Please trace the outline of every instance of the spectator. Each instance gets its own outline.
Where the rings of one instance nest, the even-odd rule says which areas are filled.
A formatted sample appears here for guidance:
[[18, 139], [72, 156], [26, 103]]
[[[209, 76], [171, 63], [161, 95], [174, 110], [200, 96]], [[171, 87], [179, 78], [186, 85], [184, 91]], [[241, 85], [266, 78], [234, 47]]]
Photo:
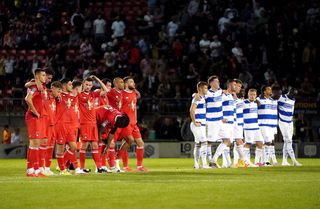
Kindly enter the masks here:
[[188, 6], [188, 13], [190, 17], [195, 16], [197, 13], [199, 9], [200, 1], [201, 0], [191, 0]]
[[99, 14], [97, 19], [95, 19], [93, 23], [93, 27], [95, 39], [98, 44], [101, 44], [104, 40], [105, 42], [106, 25], [106, 21], [102, 18], [101, 14]]
[[81, 32], [83, 28], [84, 22], [84, 17], [82, 13], [81, 13], [79, 9], [77, 9], [73, 14], [71, 17], [70, 21], [72, 26], [74, 27], [77, 32]]
[[5, 125], [2, 133], [2, 144], [10, 144], [11, 140], [11, 132], [9, 128], [9, 125]]
[[23, 143], [23, 139], [20, 133], [20, 129], [18, 128], [16, 128], [14, 133], [12, 133], [11, 138], [11, 144], [21, 144]]
[[202, 36], [202, 38], [199, 43], [200, 49], [202, 52], [206, 54], [210, 47], [210, 39], [209, 41], [207, 35], [205, 32]]
[[275, 73], [270, 69], [272, 68], [268, 68], [266, 72], [264, 74], [264, 78], [267, 85], [270, 85], [277, 80]]
[[121, 21], [119, 16], [118, 15], [115, 19], [115, 20], [112, 24], [111, 28], [113, 31], [113, 37], [116, 38], [120, 38], [120, 39], [124, 37], [125, 33], [125, 29], [126, 27], [123, 21]]
[[172, 43], [173, 39], [176, 37], [178, 28], [178, 24], [176, 18], [177, 17], [172, 17], [172, 20], [167, 24], [167, 28], [169, 40], [169, 43]]
[[215, 62], [218, 61], [221, 55], [222, 46], [220, 41], [219, 40], [217, 35], [214, 35], [213, 38], [212, 42], [210, 43], [211, 55], [211, 56]]
[[239, 78], [243, 83], [243, 87], [246, 89], [248, 87], [252, 86], [253, 84], [253, 77], [252, 75], [248, 70], [244, 69], [241, 73], [240, 71]]
[[7, 80], [13, 81], [13, 76], [15, 61], [15, 57], [12, 55], [9, 56], [9, 57], [4, 60], [5, 70], [5, 76]]
[[88, 58], [92, 56], [93, 52], [93, 50], [91, 44], [88, 39], [86, 39], [83, 41], [82, 42], [80, 46], [80, 53], [81, 57], [86, 58]]

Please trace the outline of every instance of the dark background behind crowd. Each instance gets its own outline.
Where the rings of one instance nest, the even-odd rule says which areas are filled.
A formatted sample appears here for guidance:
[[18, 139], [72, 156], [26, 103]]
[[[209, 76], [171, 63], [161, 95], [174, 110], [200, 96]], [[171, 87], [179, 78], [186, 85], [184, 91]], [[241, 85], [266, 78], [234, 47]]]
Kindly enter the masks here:
[[[299, 89], [299, 99], [314, 102], [318, 105], [320, 98], [320, 52], [319, 48], [320, 26], [320, 1], [294, 0], [290, 1], [278, 0], [139, 0], [132, 1], [126, 0], [5, 0], [0, 2], [0, 109], [6, 112], [16, 113], [24, 111], [23, 99], [25, 92], [24, 83], [32, 77], [33, 70], [39, 67], [47, 67], [55, 73], [55, 79], [67, 78], [83, 78], [93, 74], [101, 78], [123, 77], [129, 75], [134, 76], [137, 86], [143, 97], [139, 104], [139, 124], [144, 136], [150, 138], [150, 131], [155, 132], [155, 138], [168, 139], [180, 139], [188, 137], [186, 131], [188, 124], [187, 113], [190, 103], [190, 98], [198, 81], [207, 79], [209, 75], [219, 75], [222, 88], [228, 78], [240, 78], [244, 83], [244, 88], [259, 88], [264, 85], [280, 86], [284, 92], [291, 86]], [[302, 140], [319, 139], [319, 122], [309, 119], [303, 114], [297, 114], [296, 136]]]

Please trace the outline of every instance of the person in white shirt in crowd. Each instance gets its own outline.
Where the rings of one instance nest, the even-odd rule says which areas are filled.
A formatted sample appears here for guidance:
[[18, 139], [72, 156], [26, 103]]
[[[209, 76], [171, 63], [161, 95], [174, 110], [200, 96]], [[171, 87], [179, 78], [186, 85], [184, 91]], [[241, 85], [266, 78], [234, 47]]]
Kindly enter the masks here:
[[235, 42], [235, 44], [231, 51], [233, 55], [233, 57], [234, 55], [236, 59], [239, 64], [243, 62], [244, 57], [242, 48], [240, 46], [239, 42]]
[[267, 84], [270, 84], [276, 81], [277, 79], [275, 74], [269, 67], [266, 72], [264, 74], [264, 78]]
[[210, 44], [211, 53], [211, 57], [212, 57], [214, 61], [217, 61], [219, 58], [221, 54], [222, 45], [220, 41], [219, 40], [217, 35], [214, 35], [213, 38], [212, 42]]
[[6, 79], [13, 81], [13, 74], [15, 62], [16, 62], [14, 57], [15, 56], [11, 55], [7, 58], [6, 58], [4, 62], [5, 68]]
[[199, 10], [200, 0], [191, 0], [188, 6], [188, 13], [190, 17], [191, 17], [197, 14], [198, 10]]
[[206, 33], [205, 32], [202, 36], [202, 38], [199, 42], [199, 46], [201, 51], [204, 53], [205, 53], [209, 50], [210, 46], [210, 40], [208, 38]]
[[20, 133], [20, 129], [18, 128], [16, 128], [14, 133], [11, 134], [11, 144], [19, 144], [23, 143], [23, 139]]
[[121, 21], [119, 16], [117, 16], [115, 20], [112, 24], [111, 28], [113, 31], [113, 37], [116, 38], [120, 38], [120, 39], [124, 37], [125, 33], [125, 29], [126, 29], [125, 23], [122, 20]]
[[169, 40], [169, 43], [173, 43], [172, 42], [176, 36], [177, 35], [177, 31], [179, 27], [176, 19], [177, 19], [176, 17], [172, 17], [172, 20], [167, 24], [167, 28]]
[[106, 33], [106, 21], [102, 18], [101, 14], [99, 14], [97, 19], [94, 20], [93, 25], [94, 35], [96, 40], [100, 42], [104, 41]]
[[264, 12], [265, 12], [265, 9], [262, 7], [261, 7], [259, 2], [256, 2], [256, 0], [252, 0], [253, 9], [254, 13], [254, 16], [260, 18], [262, 17]]

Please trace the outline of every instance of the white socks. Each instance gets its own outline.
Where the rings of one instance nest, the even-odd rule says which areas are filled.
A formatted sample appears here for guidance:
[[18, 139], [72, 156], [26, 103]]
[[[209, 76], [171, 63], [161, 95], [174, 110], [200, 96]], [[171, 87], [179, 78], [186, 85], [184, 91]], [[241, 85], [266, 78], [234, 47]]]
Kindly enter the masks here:
[[291, 159], [292, 159], [293, 163], [296, 163], [297, 161], [295, 157], [295, 155], [292, 145], [292, 141], [285, 141], [284, 144], [285, 142], [284, 146], [286, 147], [286, 150]]
[[264, 152], [265, 156], [264, 163], [270, 163], [270, 146], [269, 145], [265, 145], [264, 148]]
[[282, 163], [286, 164], [289, 162], [287, 160], [288, 154], [286, 146], [287, 146], [286, 141], [284, 141], [283, 148], [283, 158]]
[[247, 163], [251, 163], [251, 161], [250, 156], [251, 158], [250, 153], [250, 148], [244, 147], [243, 149], [244, 157], [244, 161]]
[[208, 167], [207, 160], [207, 156], [208, 144], [206, 143], [201, 143], [200, 151], [200, 155], [202, 160], [202, 167], [204, 168]]
[[256, 146], [255, 155], [255, 164], [259, 163], [263, 163], [264, 162], [263, 155], [263, 149], [261, 149], [257, 147]]
[[237, 143], [234, 143], [233, 150], [233, 154], [234, 160], [233, 158], [233, 163], [235, 166], [238, 162], [239, 158], [239, 153], [237, 149], [238, 148], [236, 144]]
[[275, 149], [274, 145], [271, 145], [269, 148], [270, 154], [272, 161], [273, 165], [277, 164], [278, 163], [276, 158]]
[[194, 166], [195, 168], [199, 168], [199, 164], [198, 160], [199, 162], [200, 148], [200, 144], [195, 144], [194, 147], [194, 154], [193, 152], [194, 158]]
[[230, 147], [225, 146], [223, 150], [223, 157], [225, 161], [223, 165], [222, 166], [222, 167], [226, 167], [225, 168], [230, 166], [231, 164], [230, 148]]
[[[215, 153], [213, 157], [213, 162], [214, 162], [216, 163], [219, 157], [223, 152], [223, 151], [227, 146], [226, 144], [222, 143], [217, 147], [217, 148]], [[230, 147], [229, 150], [230, 152]]]
[[209, 162], [212, 158], [212, 147], [210, 143], [208, 143], [207, 148], [207, 155]]

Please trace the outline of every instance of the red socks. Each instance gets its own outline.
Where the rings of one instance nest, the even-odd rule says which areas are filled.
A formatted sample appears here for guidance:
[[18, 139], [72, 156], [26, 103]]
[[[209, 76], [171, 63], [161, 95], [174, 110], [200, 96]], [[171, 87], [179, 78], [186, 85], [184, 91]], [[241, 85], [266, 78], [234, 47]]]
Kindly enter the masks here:
[[39, 165], [40, 169], [42, 167], [44, 167], [45, 160], [47, 148], [47, 145], [40, 145], [39, 154]]
[[122, 151], [122, 157], [123, 167], [128, 167], [128, 151]]
[[66, 170], [65, 169], [64, 155], [62, 154], [56, 154], [56, 157], [60, 171]]
[[52, 147], [47, 147], [46, 153], [45, 156], [45, 167], [50, 167], [52, 162], [52, 157], [54, 148]]
[[102, 143], [99, 144], [99, 149], [101, 164], [101, 166], [106, 166], [107, 154], [105, 153], [103, 153], [106, 147], [106, 145]]
[[64, 154], [64, 158], [65, 162], [69, 162], [68, 161], [73, 164], [74, 168], [76, 169], [78, 166], [78, 164], [76, 156], [76, 152], [69, 149], [67, 150], [66, 150]]
[[85, 168], [86, 152], [86, 150], [82, 149], [80, 151], [80, 168], [83, 169]]
[[28, 148], [27, 161], [27, 169], [29, 169], [34, 168], [35, 170], [39, 168], [38, 157], [37, 158], [39, 151], [39, 149], [38, 148], [30, 147]]
[[98, 149], [92, 149], [92, 156], [97, 168], [100, 169], [101, 167], [101, 161], [99, 151]]
[[109, 163], [110, 167], [114, 167], [115, 165], [115, 150], [114, 149], [110, 149], [109, 147], [108, 152]]
[[137, 166], [142, 166], [143, 157], [144, 155], [144, 147], [136, 147], [136, 154], [137, 162]]

